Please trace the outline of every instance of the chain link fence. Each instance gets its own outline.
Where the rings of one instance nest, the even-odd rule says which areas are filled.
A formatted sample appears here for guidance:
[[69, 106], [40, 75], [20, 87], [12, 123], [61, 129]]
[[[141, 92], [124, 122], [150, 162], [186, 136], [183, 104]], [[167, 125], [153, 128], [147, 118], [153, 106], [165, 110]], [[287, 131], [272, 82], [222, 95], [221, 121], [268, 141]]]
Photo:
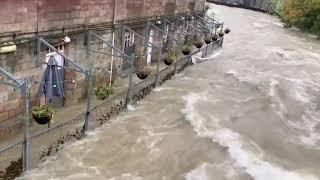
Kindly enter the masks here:
[[[31, 168], [35, 168], [40, 163], [44, 161], [47, 157], [55, 154], [61, 150], [65, 144], [79, 140], [84, 137], [84, 125], [86, 114], [81, 114], [81, 115], [50, 128], [36, 134], [29, 138], [30, 156], [29, 162]], [[128, 90], [124, 90], [117, 93], [98, 106], [94, 107], [90, 110], [89, 129], [94, 129], [100, 126], [126, 109], [126, 101]], [[23, 167], [22, 166], [23, 140], [20, 142], [0, 150], [0, 179], [13, 179], [22, 174]], [[192, 65], [192, 56], [200, 52], [211, 52], [222, 45], [223, 37], [221, 39], [202, 48], [195, 51], [189, 55], [181, 58], [175, 63], [159, 71], [159, 84], [161, 85], [166, 81], [172, 78], [174, 74], [182, 71], [188, 66]], [[155, 74], [136, 84], [132, 88], [131, 96], [132, 98], [131, 103], [135, 103], [143, 98], [150, 93], [155, 86]], [[206, 47], [209, 51], [204, 51]]]

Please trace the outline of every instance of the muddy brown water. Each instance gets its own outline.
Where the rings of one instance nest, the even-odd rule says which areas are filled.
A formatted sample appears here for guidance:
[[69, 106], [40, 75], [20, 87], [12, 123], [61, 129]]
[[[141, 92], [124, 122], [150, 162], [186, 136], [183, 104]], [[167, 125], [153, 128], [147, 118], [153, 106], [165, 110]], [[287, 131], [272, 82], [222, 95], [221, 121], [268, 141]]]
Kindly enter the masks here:
[[217, 52], [207, 61], [188, 68], [161, 87], [155, 90], [143, 100], [104, 126], [95, 130], [86, 138], [70, 145], [21, 179], [32, 179], [37, 180], [50, 179], [54, 180], [63, 179], [156, 180], [230, 180], [315, 180], [320, 178], [320, 53], [320, 44], [311, 37], [296, 31], [284, 30], [279, 20], [266, 14], [241, 9], [212, 5], [215, 15], [225, 23], [232, 31], [225, 39], [223, 48]]

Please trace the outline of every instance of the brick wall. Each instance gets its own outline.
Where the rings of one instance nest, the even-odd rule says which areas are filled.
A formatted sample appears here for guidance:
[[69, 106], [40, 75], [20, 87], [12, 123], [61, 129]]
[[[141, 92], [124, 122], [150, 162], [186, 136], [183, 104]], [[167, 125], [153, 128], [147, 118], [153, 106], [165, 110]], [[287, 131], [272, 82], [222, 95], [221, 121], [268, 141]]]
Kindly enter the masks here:
[[[95, 24], [99, 24], [113, 21], [112, 20], [114, 7], [113, 0], [32, 0], [0, 0], [0, 35], [9, 35], [13, 33], [19, 34], [31, 32], [44, 31]], [[175, 11], [171, 11], [171, 14], [176, 13], [183, 13], [193, 10], [189, 8], [191, 3], [195, 4], [195, 10], [201, 10], [203, 6], [204, 0], [117, 0], [117, 20], [143, 17], [147, 17], [159, 15], [164, 15], [169, 8], [176, 7]]]
[[[113, 15], [113, 0], [8, 0], [0, 0], [0, 47], [2, 42], [11, 38], [13, 33], [17, 34], [16, 38], [25, 37], [25, 34], [38, 31], [43, 34], [47, 31], [46, 35], [55, 35], [51, 38], [45, 38], [52, 44], [56, 44], [60, 42], [61, 38], [61, 32], [57, 34], [54, 30], [79, 26], [110, 23]], [[116, 0], [117, 4], [117, 21], [128, 19], [174, 14], [175, 13], [183, 13], [195, 10], [200, 11], [203, 7], [204, 0]], [[39, 81], [41, 80], [44, 68], [36, 68], [35, 57], [35, 51], [36, 41], [31, 41], [26, 43], [17, 44], [17, 51], [10, 53], [0, 54], [0, 66], [18, 78], [28, 78]], [[97, 83], [101, 83], [101, 79], [108, 81], [106, 74], [110, 65], [110, 56], [94, 54], [87, 58], [84, 44], [85, 42], [85, 37], [84, 33], [73, 33], [71, 28], [68, 34], [72, 41], [65, 46], [65, 54], [83, 67], [87, 67], [92, 63], [104, 68], [98, 72], [95, 81]], [[21, 122], [21, 118], [24, 106], [20, 91], [14, 91], [10, 88], [0, 84], [0, 136], [3, 128]], [[66, 69], [65, 74], [65, 87], [66, 95], [65, 104], [70, 105], [79, 103], [86, 95], [87, 86], [84, 75]], [[40, 101], [37, 95], [39, 84], [33, 84], [31, 90], [30, 106], [39, 105]], [[102, 42], [92, 39], [92, 48], [98, 50], [102, 48]], [[102, 32], [107, 40], [111, 40], [110, 29]], [[42, 48], [41, 60], [45, 59], [46, 48]], [[121, 63], [121, 58], [115, 59], [117, 69]], [[117, 36], [116, 42], [120, 42], [120, 37]], [[110, 47], [104, 51], [111, 52]], [[118, 44], [118, 48], [121, 48], [121, 44]], [[31, 37], [36, 35], [31, 33]]]

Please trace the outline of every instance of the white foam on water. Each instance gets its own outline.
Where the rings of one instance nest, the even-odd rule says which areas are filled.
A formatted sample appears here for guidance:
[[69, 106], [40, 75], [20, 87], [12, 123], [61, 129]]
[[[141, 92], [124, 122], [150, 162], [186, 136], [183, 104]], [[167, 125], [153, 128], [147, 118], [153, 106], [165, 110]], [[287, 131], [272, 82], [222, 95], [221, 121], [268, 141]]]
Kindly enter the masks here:
[[269, 25], [265, 24], [254, 22], [253, 25], [254, 27], [259, 28], [264, 28]]
[[[219, 49], [218, 49], [216, 50], [215, 50], [213, 54], [209, 54], [209, 56], [204, 58], [201, 57], [202, 53], [197, 53], [196, 55], [192, 56], [192, 60], [193, 64], [196, 64], [204, 62], [210, 60], [214, 59], [218, 57], [222, 54], [223, 50]], [[209, 50], [208, 53], [210, 53]]]
[[209, 173], [213, 174], [215, 175], [215, 179], [226, 179], [230, 180], [233, 179], [237, 179], [237, 173], [236, 173], [234, 168], [230, 167], [230, 162], [225, 161], [227, 162], [225, 162], [218, 164], [212, 164], [204, 163], [202, 164], [198, 167], [185, 174], [185, 179], [188, 180], [211, 180], [213, 179]]
[[153, 91], [158, 92], [164, 91], [167, 90], [172, 90], [176, 88], [164, 87], [158, 87], [154, 89], [153, 90]]
[[135, 111], [135, 106], [134, 105], [130, 105], [130, 103], [127, 107], [128, 110], [131, 111]]
[[[223, 146], [228, 148], [228, 152], [230, 156], [234, 161], [234, 165], [243, 168], [245, 172], [255, 179], [258, 180], [315, 180], [319, 179], [313, 176], [314, 175], [305, 174], [293, 171], [289, 171], [275, 164], [268, 162], [264, 161], [261, 155], [257, 155], [254, 151], [249, 150], [243, 146], [248, 144], [246, 140], [238, 133], [231, 130], [231, 129], [222, 127], [219, 123], [219, 120], [215, 118], [207, 119], [203, 118], [197, 111], [196, 106], [199, 101], [205, 101], [207, 98], [205, 94], [196, 94], [194, 93], [184, 97], [185, 103], [186, 101], [185, 107], [182, 112], [186, 115], [186, 119], [190, 122], [197, 134], [202, 137], [208, 137], [212, 139], [212, 141], [217, 143]], [[205, 123], [209, 122], [215, 124], [215, 129], [209, 129], [207, 128]], [[212, 128], [212, 124], [209, 126]]]
[[221, 50], [218, 50], [213, 54], [208, 57], [210, 59], [216, 58], [222, 54], [223, 52], [223, 50], [219, 49]]
[[109, 180], [143, 180], [143, 178], [139, 176], [128, 173], [124, 174], [122, 174], [122, 175], [110, 178]]
[[210, 180], [210, 176], [209, 178], [207, 174], [207, 169], [205, 168], [209, 165], [206, 163], [203, 164], [199, 167], [187, 173], [185, 177], [186, 180]]

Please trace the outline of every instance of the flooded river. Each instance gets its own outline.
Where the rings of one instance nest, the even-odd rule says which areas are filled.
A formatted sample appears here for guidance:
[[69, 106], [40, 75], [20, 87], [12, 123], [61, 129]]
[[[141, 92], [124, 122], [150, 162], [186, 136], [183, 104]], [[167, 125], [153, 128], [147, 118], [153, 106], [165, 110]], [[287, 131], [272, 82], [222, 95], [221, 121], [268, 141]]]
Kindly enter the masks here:
[[88, 137], [71, 145], [30, 173], [28, 179], [40, 180], [49, 179], [56, 180], [60, 179], [75, 180], [87, 179], [134, 180], [258, 180], [320, 180], [320, 45], [310, 37], [297, 32], [285, 30], [277, 19], [268, 15], [252, 11], [221, 6], [211, 5], [217, 17], [224, 22], [232, 31], [225, 40], [223, 48], [213, 55], [209, 61], [190, 67], [160, 88], [156, 89], [142, 101], [104, 126], [90, 133]]

